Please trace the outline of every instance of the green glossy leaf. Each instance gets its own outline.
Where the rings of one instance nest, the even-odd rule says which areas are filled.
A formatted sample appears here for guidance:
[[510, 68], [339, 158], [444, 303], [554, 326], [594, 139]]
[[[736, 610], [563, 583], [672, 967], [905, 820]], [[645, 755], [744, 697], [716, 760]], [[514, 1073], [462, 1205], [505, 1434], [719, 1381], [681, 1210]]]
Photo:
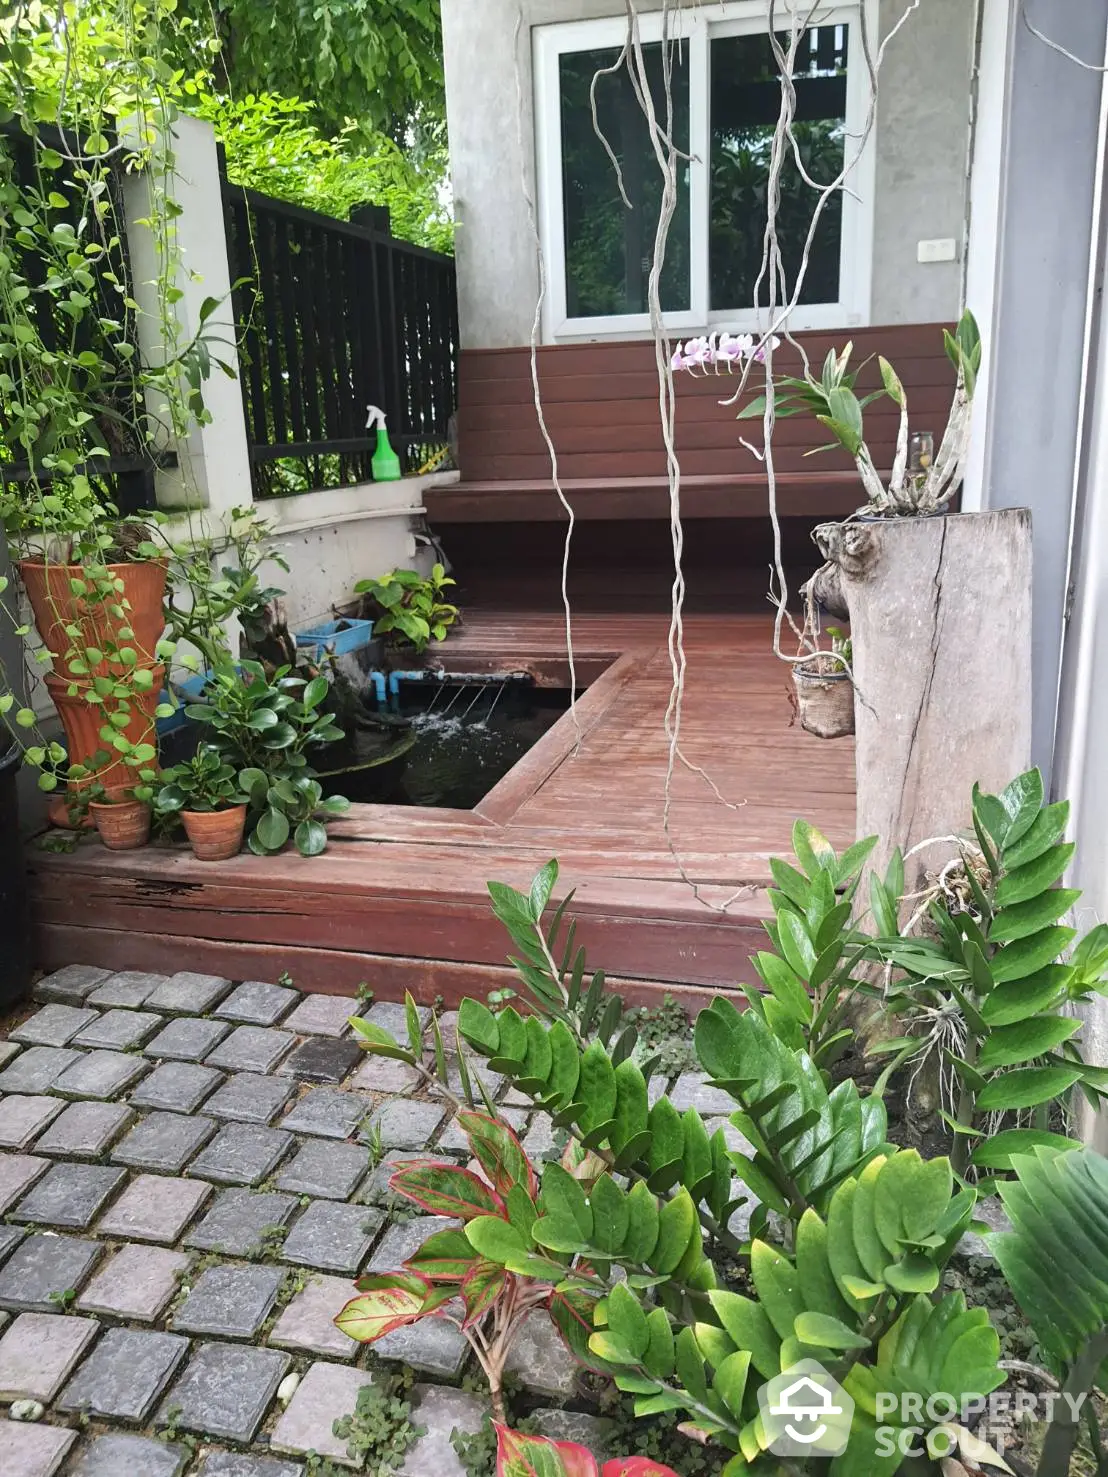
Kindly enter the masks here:
[[1046, 1054], [1081, 1030], [1082, 1022], [1076, 1018], [1052, 1015], [1039, 1016], [994, 1030], [984, 1042], [978, 1058], [978, 1066], [983, 1073], [998, 1068], [1016, 1065]]
[[1073, 842], [1055, 846], [1032, 861], [1006, 874], [997, 885], [995, 899], [998, 908], [1004, 908], [1028, 901], [1055, 884], [1063, 874], [1071, 859], [1075, 850]]
[[1081, 1069], [1057, 1066], [1020, 1068], [1004, 1073], [990, 1080], [977, 1096], [976, 1107], [978, 1112], [1005, 1111], [1033, 1107], [1063, 1096], [1081, 1076]]
[[1014, 1129], [1001, 1132], [987, 1139], [974, 1150], [970, 1162], [976, 1167], [997, 1170], [1011, 1170], [1014, 1155], [1029, 1155], [1037, 1148], [1056, 1150], [1080, 1148], [1080, 1143], [1059, 1134], [1037, 1129]]
[[868, 1348], [871, 1341], [835, 1317], [820, 1312], [804, 1311], [796, 1318], [794, 1328], [795, 1336], [803, 1343], [822, 1348], [841, 1350], [863, 1349]]

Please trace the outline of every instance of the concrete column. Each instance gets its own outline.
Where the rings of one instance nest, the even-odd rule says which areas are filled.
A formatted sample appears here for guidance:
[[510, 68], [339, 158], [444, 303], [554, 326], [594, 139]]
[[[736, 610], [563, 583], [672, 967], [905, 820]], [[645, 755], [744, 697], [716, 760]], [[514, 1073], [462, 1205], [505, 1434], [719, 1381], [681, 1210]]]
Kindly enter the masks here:
[[[1003, 99], [1003, 140], [995, 269], [995, 307], [985, 346], [990, 365], [987, 393], [977, 412], [984, 424], [982, 505], [988, 508], [1029, 507], [1033, 516], [1033, 759], [1051, 779], [1068, 573], [1071, 516], [1084, 380], [1089, 277], [1093, 240], [1103, 79], [1099, 72], [1083, 69], [1033, 36], [1012, 4]], [[1096, 65], [1104, 62], [1108, 24], [1108, 0], [1026, 0], [1027, 15], [1036, 28], [1076, 55]], [[978, 160], [978, 168], [996, 168], [987, 158]]]
[[[205, 322], [205, 332], [213, 342], [213, 354], [236, 371], [233, 379], [216, 366], [204, 385], [204, 400], [212, 420], [206, 425], [193, 425], [183, 445], [178, 448], [179, 467], [158, 473], [157, 495], [160, 506], [169, 509], [208, 509], [214, 525], [231, 508], [250, 506], [253, 501], [248, 441], [241, 392], [234, 315], [230, 297], [231, 280], [214, 129], [202, 120], [182, 116], [174, 120], [172, 146], [176, 169], [170, 192], [182, 210], [174, 222], [180, 266], [178, 283], [182, 296], [175, 305], [180, 345], [190, 342], [201, 327], [201, 307], [211, 297], [219, 304]], [[149, 177], [137, 172], [125, 185], [128, 237], [137, 299], [144, 310], [138, 321], [141, 352], [147, 363], [158, 364], [167, 349], [152, 284], [159, 272], [152, 232], [143, 222], [152, 211]], [[158, 394], [147, 397], [150, 412], [163, 420]]]

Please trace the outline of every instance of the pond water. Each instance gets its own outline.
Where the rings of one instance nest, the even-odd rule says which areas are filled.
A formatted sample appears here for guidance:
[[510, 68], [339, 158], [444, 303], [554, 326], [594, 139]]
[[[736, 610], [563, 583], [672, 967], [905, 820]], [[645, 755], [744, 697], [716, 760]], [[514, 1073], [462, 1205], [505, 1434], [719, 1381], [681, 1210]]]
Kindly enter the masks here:
[[402, 684], [399, 702], [378, 717], [369, 706], [349, 729], [349, 739], [313, 759], [327, 794], [341, 793], [354, 802], [465, 809], [472, 809], [554, 724], [569, 707], [569, 690], [537, 688], [529, 680], [495, 680], [488, 683], [414, 682]]

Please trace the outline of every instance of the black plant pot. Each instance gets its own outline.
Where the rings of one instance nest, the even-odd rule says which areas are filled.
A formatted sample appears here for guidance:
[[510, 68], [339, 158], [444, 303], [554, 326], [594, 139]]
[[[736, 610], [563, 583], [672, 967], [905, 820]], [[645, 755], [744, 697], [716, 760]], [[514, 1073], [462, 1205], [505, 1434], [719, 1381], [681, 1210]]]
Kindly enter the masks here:
[[29, 905], [23, 847], [19, 828], [17, 779], [21, 753], [18, 745], [14, 745], [5, 753], [0, 755], [0, 1010], [9, 1008], [26, 999], [30, 991], [31, 969]]

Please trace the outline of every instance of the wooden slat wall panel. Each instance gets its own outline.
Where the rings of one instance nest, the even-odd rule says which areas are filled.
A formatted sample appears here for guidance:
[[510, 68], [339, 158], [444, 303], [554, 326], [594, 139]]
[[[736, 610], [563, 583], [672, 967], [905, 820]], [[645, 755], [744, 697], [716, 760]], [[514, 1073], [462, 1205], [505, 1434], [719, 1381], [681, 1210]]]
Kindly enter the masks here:
[[[665, 475], [666, 466], [658, 419], [658, 390], [652, 344], [639, 342], [549, 346], [539, 350], [539, 375], [548, 422], [558, 453], [561, 474], [573, 480], [606, 482]], [[549, 460], [535, 416], [528, 350], [510, 349], [497, 351], [466, 351], [461, 355], [458, 426], [462, 485], [444, 500], [444, 509], [465, 493], [468, 483], [550, 482]], [[765, 480], [758, 459], [740, 444], [740, 435], [758, 444], [759, 422], [736, 423], [736, 409], [722, 405], [738, 385], [729, 375], [678, 375], [677, 446], [687, 475]], [[879, 388], [878, 353], [893, 361], [907, 389], [915, 428], [942, 433], [953, 387], [953, 371], [943, 349], [941, 324], [862, 328], [853, 333], [860, 392]], [[782, 474], [848, 472], [853, 464], [844, 453], [823, 453], [815, 463], [807, 455], [824, 440], [822, 431], [806, 416], [780, 422], [775, 434], [777, 464]], [[879, 468], [892, 464], [899, 418], [893, 403], [884, 398], [867, 409], [867, 439]], [[816, 369], [830, 348], [842, 349], [847, 331], [798, 335]], [[781, 346], [774, 363], [780, 372], [797, 372], [801, 361], [791, 346]], [[744, 402], [759, 392], [756, 373]]]

